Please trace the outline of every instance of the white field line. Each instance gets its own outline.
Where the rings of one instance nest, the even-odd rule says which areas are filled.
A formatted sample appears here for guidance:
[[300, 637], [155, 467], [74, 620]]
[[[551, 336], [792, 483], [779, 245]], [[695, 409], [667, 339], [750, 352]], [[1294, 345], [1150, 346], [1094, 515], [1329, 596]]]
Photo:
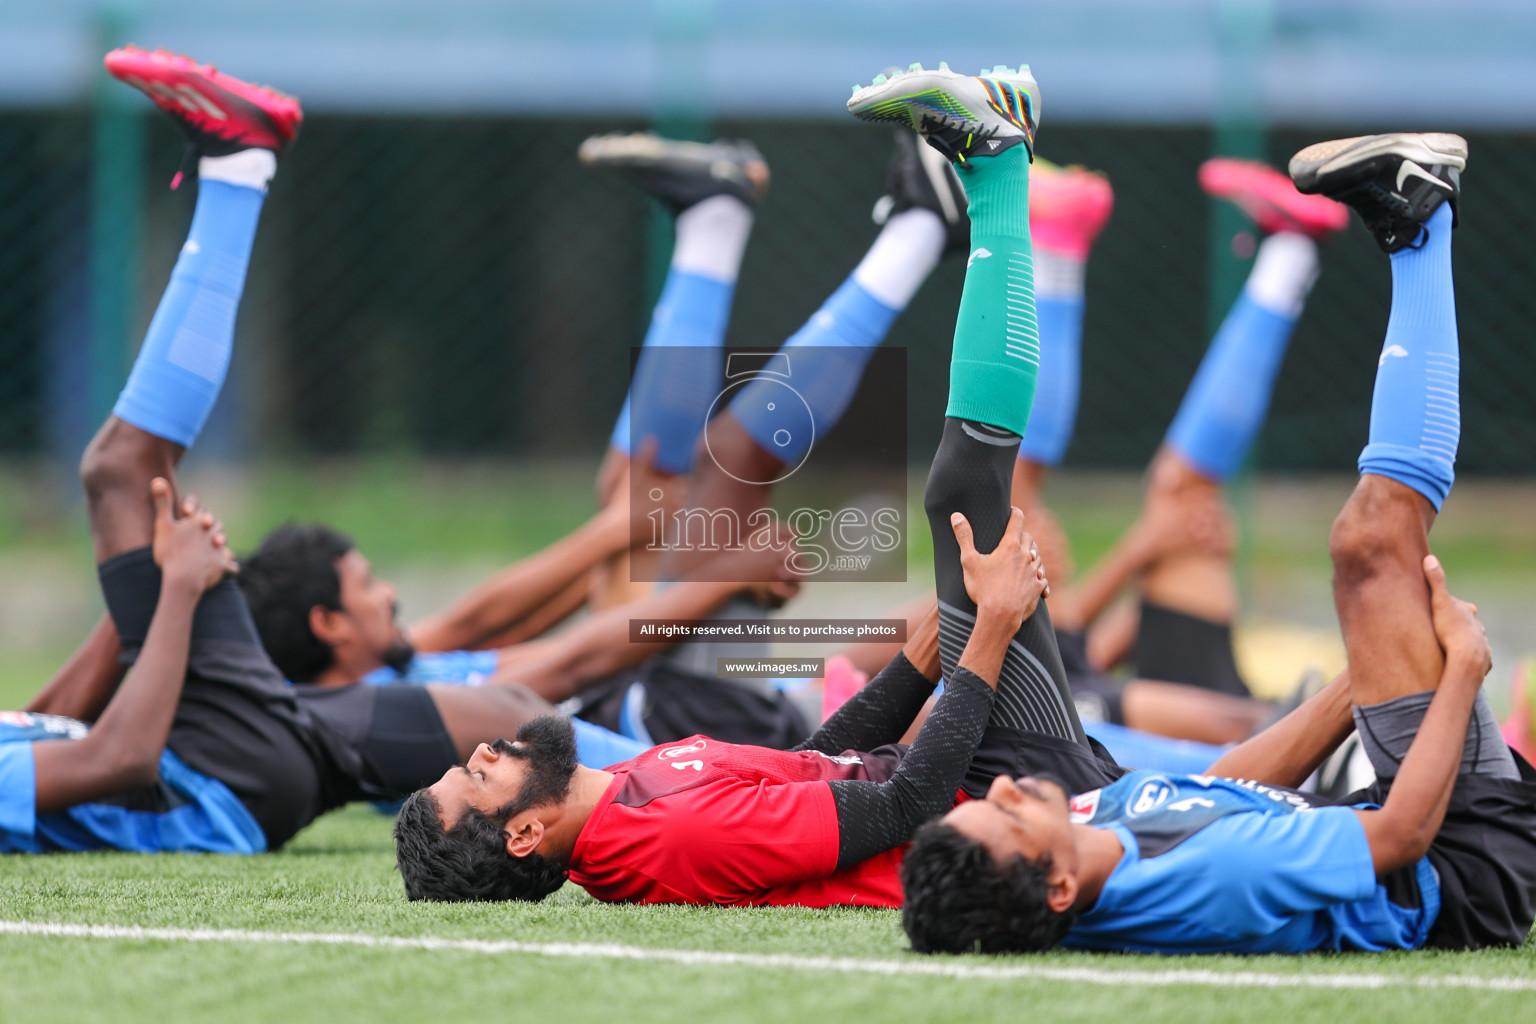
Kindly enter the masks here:
[[596, 958], [673, 963], [688, 966], [730, 966], [896, 976], [932, 976], [961, 979], [1038, 980], [1120, 987], [1199, 986], [1225, 988], [1381, 989], [1385, 988], [1458, 989], [1522, 992], [1536, 991], [1536, 979], [1329, 973], [1293, 974], [1175, 968], [1159, 971], [993, 964], [955, 958], [934, 959], [913, 957], [883, 960], [659, 949], [609, 944], [544, 943], [426, 937], [398, 937], [361, 934], [158, 928], [17, 921], [0, 921], [0, 934], [135, 941], [265, 943], [528, 955], [563, 958]]

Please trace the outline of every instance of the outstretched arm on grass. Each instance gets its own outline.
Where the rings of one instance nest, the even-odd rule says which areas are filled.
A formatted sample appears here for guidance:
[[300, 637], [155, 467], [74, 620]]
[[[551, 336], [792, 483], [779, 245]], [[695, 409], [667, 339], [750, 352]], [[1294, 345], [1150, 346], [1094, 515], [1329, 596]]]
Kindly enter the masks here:
[[493, 575], [443, 611], [412, 625], [411, 639], [419, 651], [465, 650], [481, 648], [541, 611], [567, 589], [583, 581], [592, 568], [626, 548], [629, 542], [628, 515], [622, 506], [608, 506], [566, 537]]

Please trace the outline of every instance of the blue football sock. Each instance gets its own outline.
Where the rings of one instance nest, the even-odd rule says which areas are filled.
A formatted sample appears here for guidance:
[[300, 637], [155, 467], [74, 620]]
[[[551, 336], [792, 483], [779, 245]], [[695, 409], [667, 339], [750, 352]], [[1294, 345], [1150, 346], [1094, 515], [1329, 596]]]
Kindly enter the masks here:
[[1294, 326], [1316, 272], [1316, 244], [1297, 234], [1281, 234], [1266, 239], [1246, 285], [1217, 332], [1185, 396], [1167, 436], [1167, 443], [1202, 473], [1217, 481], [1226, 481], [1237, 471], [1264, 423], [1273, 388]]
[[1385, 340], [1378, 365], [1371, 411], [1369, 441], [1359, 457], [1359, 471], [1390, 477], [1423, 494], [1438, 512], [1454, 481], [1454, 464], [1459, 438], [1459, 354], [1451, 260], [1452, 215], [1449, 204], [1442, 204], [1426, 223], [1427, 238], [1420, 249], [1403, 249], [1391, 255], [1392, 298]]
[[720, 392], [723, 369], [723, 343], [736, 284], [673, 268], [655, 308], [626, 402], [615, 428], [610, 444], [629, 455], [635, 438], [654, 437], [657, 443], [656, 466], [666, 472], [683, 473], [691, 467], [694, 447], [714, 399]]
[[230, 360], [236, 317], [265, 191], [205, 178], [201, 181], [190, 231], [113, 415], [147, 432], [187, 447], [196, 440], [221, 390]]
[[[758, 445], [788, 464], [800, 462], [817, 436], [822, 436], [837, 423], [855, 394], [868, 361], [942, 256], [946, 238], [944, 222], [930, 210], [914, 208], [891, 216], [851, 275], [779, 350], [787, 359], [788, 380], [782, 383], [762, 377], [738, 390], [729, 409]], [[805, 405], [788, 414], [776, 404], [785, 394], [785, 384], [796, 391]], [[807, 415], [810, 423], [800, 429]]]
[[723, 360], [722, 350], [741, 261], [754, 219], [752, 208], [733, 196], [708, 197], [678, 214], [675, 220], [676, 236], [668, 276], [652, 317], [626, 401], [611, 438], [612, 447], [631, 456], [634, 444], [647, 436], [656, 439], [656, 467], [671, 473], [684, 473], [691, 467], [695, 445], [721, 387]]
[[779, 350], [789, 358], [787, 384], [801, 396], [811, 416], [812, 430], [781, 431], [786, 420], [782, 410], [773, 409], [785, 394], [783, 385], [772, 379], [760, 378], [747, 385], [731, 400], [730, 411], [759, 446], [788, 464], [800, 461], [817, 436], [823, 436], [840, 418], [857, 391], [865, 366], [901, 311], [876, 299], [851, 276]]
[[1080, 393], [1081, 337], [1085, 304], [1082, 261], [1037, 246], [1034, 256], [1036, 313], [1039, 332], [1040, 364], [1032, 410], [1019, 447], [1019, 458], [1053, 467], [1061, 462], [1073, 434]]

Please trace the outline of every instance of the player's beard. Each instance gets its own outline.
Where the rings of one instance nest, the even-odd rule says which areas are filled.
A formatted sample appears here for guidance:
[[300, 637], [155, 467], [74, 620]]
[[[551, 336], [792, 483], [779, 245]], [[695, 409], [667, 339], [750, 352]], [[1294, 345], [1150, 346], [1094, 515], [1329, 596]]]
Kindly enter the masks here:
[[381, 655], [381, 659], [386, 666], [398, 673], [404, 674], [416, 654], [416, 650], [399, 624], [398, 615], [399, 607], [397, 602], [391, 609], [391, 621], [395, 634], [394, 639]]
[[520, 727], [516, 735], [519, 746], [515, 746], [501, 738], [491, 745], [497, 753], [517, 758], [526, 762], [529, 770], [518, 795], [503, 811], [508, 818], [534, 807], [559, 805], [565, 801], [578, 762], [574, 727], [570, 720], [562, 715], [552, 714], [533, 719]]
[[404, 674], [414, 658], [416, 651], [412, 643], [402, 635], [389, 645], [381, 655], [381, 659], [386, 666], [398, 673]]

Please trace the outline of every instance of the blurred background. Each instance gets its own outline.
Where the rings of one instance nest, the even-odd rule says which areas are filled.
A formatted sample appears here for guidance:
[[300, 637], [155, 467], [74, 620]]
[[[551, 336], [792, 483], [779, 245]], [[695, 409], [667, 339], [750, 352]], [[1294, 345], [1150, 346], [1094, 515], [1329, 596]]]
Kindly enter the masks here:
[[[1075, 440], [1051, 493], [1086, 562], [1133, 516], [1139, 480], [1220, 317], [1242, 283], [1254, 241], [1243, 218], [1200, 192], [1194, 172], [1212, 154], [1284, 160], [1316, 139], [1400, 129], [1458, 131], [1471, 143], [1456, 261], [1462, 348], [1463, 430], [1458, 485], [1435, 536], [1446, 563], [1474, 582], [1505, 660], [1531, 643], [1536, 542], [1536, 418], [1528, 382], [1536, 377], [1536, 200], [1536, 7], [1527, 0], [972, 0], [596, 0], [564, 5], [502, 0], [53, 0], [0, 6], [0, 649], [19, 688], [35, 688], [99, 610], [74, 465], [123, 381], [190, 220], [193, 188], [167, 189], [185, 149], [171, 122], [100, 69], [103, 52], [126, 41], [184, 52], [302, 97], [307, 121], [270, 190], [242, 307], [233, 370], [212, 422], [187, 463], [187, 480], [217, 502], [244, 547], [283, 518], [326, 517], [352, 532], [383, 570], [405, 582], [407, 613], [424, 613], [476, 575], [571, 528], [591, 508], [591, 481], [670, 249], [666, 219], [622, 183], [578, 167], [573, 152], [588, 133], [650, 126], [679, 137], [751, 137], [770, 161], [775, 183], [747, 253], [729, 344], [774, 345], [794, 331], [851, 269], [876, 231], [868, 212], [881, 191], [889, 134], [846, 117], [848, 87], [891, 65], [946, 60], [959, 71], [1026, 60], [1043, 86], [1041, 155], [1107, 172], [1117, 208], [1089, 263], [1082, 400]], [[1253, 613], [1329, 626], [1326, 525], [1351, 485], [1390, 293], [1386, 263], [1358, 226], [1322, 247], [1323, 272], [1298, 329], [1239, 503], [1246, 528], [1244, 579]], [[907, 348], [909, 453], [918, 473], [936, 444], [962, 267], [943, 264], [886, 342]], [[926, 544], [914, 536], [911, 590], [926, 585]], [[853, 595], [835, 590], [812, 599], [837, 608]]]

